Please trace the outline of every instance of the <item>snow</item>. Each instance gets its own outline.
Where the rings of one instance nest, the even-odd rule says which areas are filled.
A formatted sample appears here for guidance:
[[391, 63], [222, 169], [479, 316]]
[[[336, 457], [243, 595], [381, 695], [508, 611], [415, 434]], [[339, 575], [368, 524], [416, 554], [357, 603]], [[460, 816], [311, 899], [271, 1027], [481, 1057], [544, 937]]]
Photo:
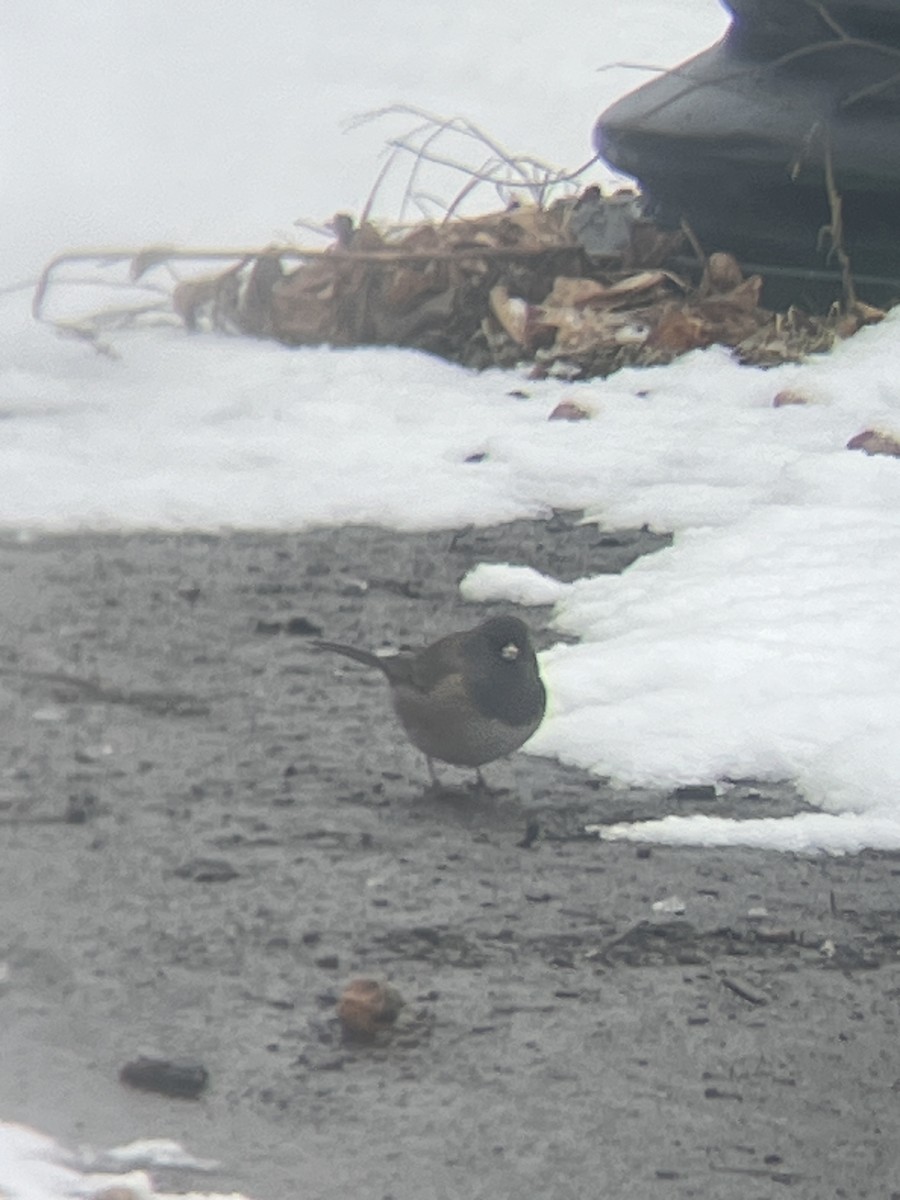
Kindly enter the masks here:
[[[69, 1154], [50, 1138], [20, 1124], [0, 1122], [0, 1183], [4, 1200], [61, 1200], [65, 1197], [90, 1198], [127, 1196], [137, 1200], [175, 1200], [175, 1195], [169, 1196], [154, 1189], [151, 1177], [142, 1167], [190, 1167], [197, 1171], [209, 1170], [217, 1164], [194, 1159], [183, 1151], [180, 1145], [167, 1139], [145, 1139], [112, 1149], [94, 1162], [87, 1156]], [[178, 1200], [247, 1200], [234, 1192], [227, 1196], [191, 1192], [178, 1194]]]
[[[900, 317], [863, 332], [827, 356], [769, 371], [739, 366], [720, 347], [692, 354], [670, 367], [627, 371], [591, 384], [531, 383], [510, 372], [471, 373], [408, 351], [301, 349], [162, 329], [113, 335], [114, 359], [32, 323], [25, 292], [0, 294], [0, 526], [5, 537], [38, 538], [46, 531], [96, 529], [285, 529], [363, 520], [407, 530], [491, 523], [578, 507], [606, 528], [647, 525], [675, 533], [675, 543], [624, 572], [562, 584], [520, 564], [481, 566], [462, 584], [467, 598], [553, 606], [552, 627], [567, 638], [541, 655], [552, 707], [529, 748], [628, 785], [663, 787], [741, 777], [793, 780], [816, 811], [780, 819], [733, 820], [723, 812], [603, 827], [605, 838], [832, 853], [900, 847], [900, 624], [900, 462], [846, 450], [847, 440], [867, 427], [900, 432]], [[360, 112], [402, 101], [447, 115], [463, 113], [514, 150], [573, 167], [589, 157], [591, 124], [605, 105], [647, 76], [627, 69], [596, 70], [619, 60], [673, 64], [716, 39], [725, 22], [715, 0], [574, 1], [561, 22], [545, 0], [418, 6], [403, 0], [367, 7], [345, 0], [247, 5], [101, 0], [74, 8], [63, 0], [7, 0], [0, 76], [0, 151], [5, 165], [0, 214], [6, 240], [0, 289], [35, 275], [49, 256], [74, 245], [153, 242], [262, 244], [275, 237], [308, 240], [292, 221], [362, 208], [376, 173], [385, 129], [371, 124], [342, 135], [343, 123]], [[0, 1193], [27, 1200], [87, 1194], [93, 1184], [46, 1139], [18, 1126], [0, 1124]], [[593, 415], [578, 423], [546, 420], [559, 401], [573, 397]], [[772, 398], [786, 387], [808, 398], [806, 405], [774, 408]], [[489, 71], [471, 68], [493, 46]]]
[[[667, 368], [631, 369], [589, 384], [525, 381], [509, 371], [474, 374], [421, 354], [384, 349], [304, 349], [163, 330], [116, 335], [114, 360], [36, 328], [8, 298], [1, 322], [10, 339], [1, 379], [0, 524], [17, 537], [77, 529], [284, 529], [340, 522], [373, 522], [405, 530], [485, 524], [578, 507], [607, 528], [647, 525], [676, 533], [673, 546], [637, 561], [627, 572], [561, 584], [522, 564], [484, 565], [463, 582], [466, 598], [554, 606], [553, 628], [579, 641], [550, 648], [542, 657], [552, 708], [528, 748], [630, 785], [659, 788], [731, 778], [791, 779], [821, 812], [777, 820], [682, 817], [604, 831], [607, 836], [834, 852], [900, 845], [900, 627], [894, 618], [900, 568], [900, 470], [895, 459], [846, 450], [848, 439], [865, 427], [900, 429], [898, 313], [822, 357], [768, 371], [740, 366], [721, 347], [694, 353]], [[579, 423], [547, 420], [566, 395], [576, 395], [595, 415]], [[808, 398], [807, 404], [773, 408], [773, 397], [788, 388]]]

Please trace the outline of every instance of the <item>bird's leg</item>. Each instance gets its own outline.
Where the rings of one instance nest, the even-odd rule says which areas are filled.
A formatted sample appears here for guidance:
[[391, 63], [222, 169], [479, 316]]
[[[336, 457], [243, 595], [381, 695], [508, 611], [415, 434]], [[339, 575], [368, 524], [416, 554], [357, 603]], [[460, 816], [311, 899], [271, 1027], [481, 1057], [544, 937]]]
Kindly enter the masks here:
[[432, 789], [439, 792], [441, 789], [441, 783], [434, 766], [433, 759], [429, 756], [426, 755], [426, 758]]
[[484, 796], [498, 796], [508, 793], [510, 789], [500, 786], [494, 787], [486, 780], [481, 771], [480, 767], [476, 767], [476, 771], [475, 792]]

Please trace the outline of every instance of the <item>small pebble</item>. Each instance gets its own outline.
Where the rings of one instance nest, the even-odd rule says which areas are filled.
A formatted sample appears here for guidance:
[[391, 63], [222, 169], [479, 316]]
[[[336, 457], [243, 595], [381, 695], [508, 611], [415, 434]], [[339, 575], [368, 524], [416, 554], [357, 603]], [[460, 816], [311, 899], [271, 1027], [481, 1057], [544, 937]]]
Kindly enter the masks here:
[[225, 860], [198, 858], [189, 861], [174, 869], [174, 874], [178, 877], [201, 883], [226, 882], [239, 877], [239, 873], [230, 863]]
[[190, 1099], [197, 1098], [207, 1087], [209, 1080], [208, 1070], [199, 1063], [141, 1057], [122, 1066], [119, 1077], [121, 1082], [141, 1090], [157, 1092], [165, 1095]]
[[370, 1037], [395, 1022], [404, 1002], [399, 992], [392, 986], [374, 979], [357, 978], [349, 982], [343, 990], [337, 1006], [338, 1016], [346, 1030], [359, 1036]]

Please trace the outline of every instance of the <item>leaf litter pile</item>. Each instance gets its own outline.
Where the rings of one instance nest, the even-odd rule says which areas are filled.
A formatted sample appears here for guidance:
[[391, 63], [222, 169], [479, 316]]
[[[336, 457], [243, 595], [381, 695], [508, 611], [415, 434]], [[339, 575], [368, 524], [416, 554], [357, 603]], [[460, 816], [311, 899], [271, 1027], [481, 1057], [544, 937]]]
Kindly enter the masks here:
[[[623, 366], [663, 364], [692, 349], [719, 344], [732, 348], [740, 361], [769, 366], [823, 351], [884, 314], [848, 293], [823, 316], [792, 306], [781, 312], [762, 307], [762, 275], [745, 274], [737, 260], [723, 249], [706, 255], [688, 228], [665, 232], [642, 214], [640, 195], [628, 190], [605, 196], [597, 185], [577, 186], [584, 169], [567, 175], [531, 159], [514, 159], [476, 128], [456, 117], [448, 121], [407, 107], [376, 113], [414, 115], [417, 126], [389, 143], [390, 157], [360, 218], [340, 213], [324, 228], [331, 241], [323, 247], [274, 245], [258, 248], [187, 250], [159, 247], [60, 254], [44, 270], [34, 298], [35, 315], [111, 354], [102, 334], [142, 321], [182, 322], [185, 328], [276, 339], [289, 345], [381, 345], [415, 348], [476, 369], [531, 364], [532, 376], [603, 377]], [[369, 216], [375, 192], [403, 156], [413, 159], [402, 207], [417, 203], [423, 219], [377, 225]], [[86, 283], [105, 289], [110, 301], [97, 311], [65, 319], [48, 316], [50, 301], [65, 286], [83, 289]], [[420, 184], [424, 166], [463, 173], [464, 186], [437, 214], [424, 211], [438, 203]], [[450, 135], [487, 152], [477, 166], [451, 159], [436, 146]], [[486, 215], [464, 216], [460, 210], [477, 188], [492, 187], [503, 207]], [[71, 276], [72, 267], [92, 266], [90, 278]]]

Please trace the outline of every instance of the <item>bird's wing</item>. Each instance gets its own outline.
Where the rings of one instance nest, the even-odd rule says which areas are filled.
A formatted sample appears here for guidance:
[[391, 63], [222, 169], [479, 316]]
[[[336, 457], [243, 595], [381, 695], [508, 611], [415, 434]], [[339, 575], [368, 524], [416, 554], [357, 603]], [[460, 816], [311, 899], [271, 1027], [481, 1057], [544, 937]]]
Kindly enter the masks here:
[[462, 657], [460, 652], [458, 635], [450, 634], [411, 656], [408, 672], [408, 680], [412, 685], [425, 692], [430, 691], [448, 676], [461, 673], [462, 668]]

